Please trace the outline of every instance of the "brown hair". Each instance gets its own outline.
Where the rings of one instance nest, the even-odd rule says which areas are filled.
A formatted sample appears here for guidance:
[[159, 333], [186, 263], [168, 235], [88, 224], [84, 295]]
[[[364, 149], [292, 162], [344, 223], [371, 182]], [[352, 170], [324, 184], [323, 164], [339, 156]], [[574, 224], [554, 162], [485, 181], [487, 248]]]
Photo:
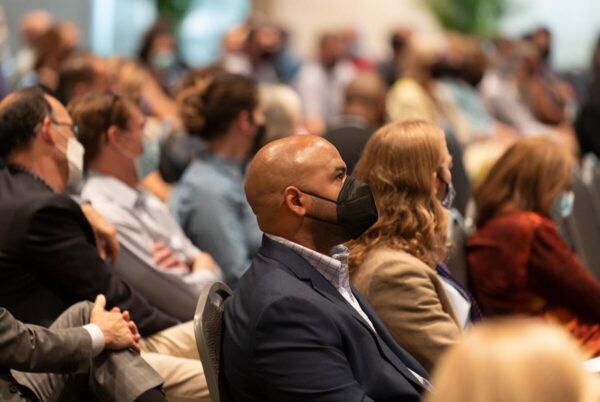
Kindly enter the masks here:
[[250, 113], [258, 106], [258, 88], [256, 83], [253, 79], [240, 75], [228, 73], [219, 73], [213, 76], [209, 76], [204, 80], [200, 80], [194, 85], [180, 91], [177, 101], [181, 118], [188, 133], [209, 141], [218, 137], [225, 132], [242, 111]]
[[442, 356], [433, 374], [432, 381], [434, 391], [425, 397], [425, 402], [589, 402], [598, 401], [598, 384], [592, 373], [588, 373], [584, 365], [584, 355], [572, 338], [563, 328], [531, 319], [511, 319], [498, 321], [487, 321], [476, 326], [467, 333], [464, 339], [453, 346]]
[[351, 269], [357, 269], [363, 262], [368, 252], [377, 246], [382, 245], [407, 252], [432, 267], [444, 258], [446, 249], [447, 213], [433, 193], [433, 172], [438, 171], [445, 155], [445, 137], [441, 128], [425, 121], [414, 120], [391, 123], [379, 129], [368, 142], [354, 172], [356, 178], [367, 183], [373, 192], [380, 218], [374, 225], [350, 245], [352, 251], [350, 257]]
[[570, 183], [574, 165], [574, 159], [565, 146], [559, 140], [545, 136], [536, 136], [520, 140], [508, 149], [504, 154], [492, 167], [486, 177], [476, 189], [474, 193], [474, 197], [477, 208], [477, 225], [480, 226], [508, 208], [524, 211], [532, 211], [548, 216], [554, 200]]
[[120, 128], [125, 129], [132, 114], [132, 108], [136, 107], [134, 103], [122, 97], [110, 92], [101, 94], [95, 93], [88, 93], [74, 99], [68, 104], [68, 110], [73, 120], [73, 122], [78, 128], [78, 139], [85, 148], [84, 161], [85, 168], [89, 167], [90, 162], [94, 160], [100, 152], [101, 140], [106, 138], [106, 134], [111, 125], [115, 125]]

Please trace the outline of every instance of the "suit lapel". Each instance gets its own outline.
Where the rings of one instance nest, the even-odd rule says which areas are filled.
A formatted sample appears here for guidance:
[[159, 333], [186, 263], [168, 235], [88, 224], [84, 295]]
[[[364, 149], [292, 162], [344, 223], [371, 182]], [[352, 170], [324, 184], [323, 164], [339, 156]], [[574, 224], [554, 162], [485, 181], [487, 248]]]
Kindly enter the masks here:
[[352, 289], [357, 300], [373, 324], [375, 331], [362, 317], [342, 296], [332, 284], [328, 281], [302, 257], [291, 249], [265, 236], [263, 236], [263, 245], [260, 251], [267, 256], [276, 260], [284, 265], [291, 273], [303, 281], [310, 282], [314, 290], [331, 302], [348, 312], [366, 328], [373, 336], [383, 357], [408, 379], [420, 389], [424, 388], [407, 368], [407, 365], [414, 371], [425, 378], [429, 378], [427, 372], [410, 355], [400, 348], [388, 334], [385, 328], [367, 302], [356, 290]]
[[361, 307], [371, 321], [377, 332], [376, 338], [380, 349], [385, 358], [409, 379], [420, 387], [422, 387], [413, 374], [408, 371], [407, 367], [428, 380], [429, 375], [425, 369], [407, 352], [392, 338], [384, 324], [380, 320], [368, 302], [357, 290], [353, 288], [353, 292]]

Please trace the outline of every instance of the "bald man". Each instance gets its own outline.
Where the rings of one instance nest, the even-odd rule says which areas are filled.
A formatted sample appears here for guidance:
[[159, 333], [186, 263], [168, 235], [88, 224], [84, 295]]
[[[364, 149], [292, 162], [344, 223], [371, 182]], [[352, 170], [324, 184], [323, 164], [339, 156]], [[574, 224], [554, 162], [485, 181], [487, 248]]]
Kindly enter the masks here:
[[245, 185], [246, 195], [261, 229], [265, 234], [262, 245], [254, 257], [250, 268], [240, 279], [236, 292], [226, 303], [224, 315], [223, 366], [226, 386], [224, 391], [235, 402], [266, 401], [419, 401], [421, 393], [428, 384], [426, 371], [394, 341], [365, 299], [348, 284], [348, 249], [340, 244], [359, 236], [377, 220], [378, 215], [371, 191], [368, 186], [346, 175], [346, 167], [335, 147], [322, 138], [313, 136], [294, 136], [272, 142], [261, 149], [250, 165]]

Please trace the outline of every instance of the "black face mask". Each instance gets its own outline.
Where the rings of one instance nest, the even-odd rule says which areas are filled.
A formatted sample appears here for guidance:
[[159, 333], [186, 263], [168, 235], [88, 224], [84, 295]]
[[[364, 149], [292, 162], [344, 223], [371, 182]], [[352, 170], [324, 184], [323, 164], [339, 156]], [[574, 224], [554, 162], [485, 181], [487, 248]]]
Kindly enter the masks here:
[[255, 136], [254, 141], [253, 147], [250, 153], [251, 157], [255, 155], [258, 151], [264, 144], [265, 136], [266, 138], [266, 128], [265, 124], [259, 124], [257, 127], [257, 131]]
[[321, 221], [338, 225], [342, 228], [349, 239], [356, 239], [374, 224], [378, 218], [378, 214], [377, 209], [372, 192], [368, 185], [358, 180], [351, 176], [347, 176], [338, 196], [337, 201], [332, 200], [310, 192], [302, 191], [311, 196], [336, 204], [337, 222], [326, 221], [307, 214], [308, 217]]

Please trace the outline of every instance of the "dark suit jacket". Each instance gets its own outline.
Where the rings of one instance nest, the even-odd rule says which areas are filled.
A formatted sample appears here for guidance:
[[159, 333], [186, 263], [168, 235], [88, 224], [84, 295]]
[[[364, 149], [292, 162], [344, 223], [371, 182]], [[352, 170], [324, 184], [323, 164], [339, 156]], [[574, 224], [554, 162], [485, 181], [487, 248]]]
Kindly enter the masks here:
[[352, 173], [359, 159], [366, 144], [373, 134], [373, 128], [359, 118], [350, 116], [343, 116], [340, 121], [328, 128], [328, 130], [323, 137], [335, 146], [346, 164], [347, 168], [348, 174]]
[[17, 319], [25, 322], [48, 326], [69, 306], [81, 300], [93, 300], [97, 294], [102, 293], [106, 296], [109, 307], [118, 306], [124, 310], [129, 310], [142, 335], [148, 335], [176, 324], [177, 320], [149, 305], [147, 301], [114, 273], [113, 269], [106, 265], [97, 252], [93, 231], [77, 203], [66, 196], [55, 193], [31, 175], [5, 168], [0, 170], [0, 304], [10, 310]]
[[396, 344], [364, 298], [354, 290], [355, 296], [376, 329], [377, 335], [335, 288], [302, 257], [287, 247], [264, 236], [262, 246], [253, 259], [252, 266], [241, 278], [236, 291], [226, 302], [224, 315], [225, 331], [223, 342], [223, 368], [231, 399], [236, 402], [263, 401], [337, 401], [341, 402], [362, 401], [418, 401], [423, 388], [406, 367], [427, 378], [428, 374], [412, 357]]
[[82, 327], [57, 330], [51, 331], [44, 328], [24, 324], [18, 321], [4, 308], [0, 308], [0, 401], [18, 401], [22, 400], [15, 382], [10, 373], [9, 368], [29, 372], [62, 372], [66, 373], [79, 371], [88, 367], [92, 357], [92, 342], [89, 333]]

